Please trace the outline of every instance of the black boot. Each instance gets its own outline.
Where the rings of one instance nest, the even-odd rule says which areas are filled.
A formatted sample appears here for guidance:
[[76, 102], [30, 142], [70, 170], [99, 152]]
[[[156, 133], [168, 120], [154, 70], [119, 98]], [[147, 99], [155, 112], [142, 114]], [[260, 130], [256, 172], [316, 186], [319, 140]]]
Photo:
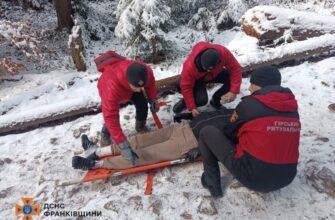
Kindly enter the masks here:
[[96, 145], [88, 139], [88, 136], [84, 134], [84, 135], [81, 136], [82, 146], [84, 148], [86, 157], [88, 159], [94, 160], [98, 160], [99, 158], [95, 153], [98, 147], [97, 145]]
[[100, 145], [101, 147], [108, 146], [112, 145], [113, 143], [112, 138], [111, 140], [110, 134], [105, 124], [104, 124], [102, 128], [101, 133]]
[[135, 130], [139, 133], [149, 132], [147, 131], [149, 131], [149, 129], [146, 125], [146, 121], [147, 120], [143, 121], [136, 120], [135, 126]]
[[174, 106], [173, 108], [173, 112], [176, 114], [180, 113], [181, 112], [186, 109], [186, 105], [184, 99], [180, 99]]
[[217, 198], [218, 198], [223, 196], [223, 194], [222, 190], [221, 185], [218, 185], [214, 184], [217, 186], [212, 185], [208, 183], [207, 183], [205, 175], [205, 173], [203, 173], [201, 177], [201, 183], [203, 187], [208, 189], [212, 197]]
[[94, 143], [89, 140], [87, 135], [85, 134], [81, 136], [81, 140], [83, 149], [86, 151], [92, 148], [97, 148], [97, 147]]
[[74, 156], [72, 159], [72, 166], [74, 169], [78, 169], [87, 170], [92, 169], [95, 165], [95, 160], [93, 160], [78, 156]]

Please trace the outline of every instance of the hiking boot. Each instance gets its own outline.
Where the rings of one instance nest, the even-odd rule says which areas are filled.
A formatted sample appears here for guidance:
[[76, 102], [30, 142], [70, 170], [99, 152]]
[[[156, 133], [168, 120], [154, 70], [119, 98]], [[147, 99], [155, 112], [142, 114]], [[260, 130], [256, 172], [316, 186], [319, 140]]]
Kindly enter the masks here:
[[96, 158], [97, 156], [95, 157], [91, 154], [95, 154], [95, 152], [98, 148], [98, 146], [89, 140], [87, 135], [85, 134], [81, 136], [82, 146], [85, 151], [85, 155], [88, 159], [89, 157], [92, 158]]
[[212, 100], [211, 98], [210, 105], [217, 110], [221, 109], [222, 107], [221, 103], [220, 102], [218, 103], [214, 102], [213, 98]]
[[113, 144], [113, 142], [110, 136], [110, 134], [105, 124], [104, 124], [102, 128], [101, 133], [100, 145], [101, 147], [108, 146]]
[[91, 160], [83, 157], [78, 156], [74, 156], [72, 159], [72, 166], [74, 169], [78, 169], [87, 170], [92, 169], [95, 165], [95, 160]]
[[81, 136], [81, 140], [83, 149], [86, 151], [92, 148], [97, 148], [97, 147], [93, 142], [89, 140], [88, 136], [85, 134]]
[[135, 126], [135, 130], [139, 133], [144, 133], [149, 131], [149, 129], [146, 125], [146, 121], [147, 120], [143, 121], [136, 120]]
[[173, 108], [173, 112], [176, 114], [180, 113], [181, 112], [186, 109], [186, 105], [184, 99], [180, 99], [174, 106]]
[[222, 191], [221, 186], [216, 186], [218, 187], [211, 186], [206, 182], [205, 173], [203, 173], [201, 177], [201, 183], [204, 188], [208, 189], [212, 197], [217, 198], [221, 197], [223, 196], [223, 192]]

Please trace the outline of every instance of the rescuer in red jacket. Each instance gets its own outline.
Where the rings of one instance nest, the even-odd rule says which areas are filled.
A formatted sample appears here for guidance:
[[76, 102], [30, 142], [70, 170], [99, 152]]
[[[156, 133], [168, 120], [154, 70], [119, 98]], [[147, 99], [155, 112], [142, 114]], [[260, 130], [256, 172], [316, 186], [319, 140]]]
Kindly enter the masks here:
[[[130, 101], [135, 105], [136, 111], [136, 120], [135, 129], [139, 132], [147, 131], [146, 122], [148, 111], [148, 102], [149, 102], [151, 110], [156, 112], [159, 110], [156, 106], [157, 93], [155, 85], [155, 80], [152, 69], [149, 66], [142, 62], [137, 60], [128, 60], [124, 57], [112, 51], [109, 51], [95, 59], [98, 69], [102, 74], [98, 81], [98, 88], [101, 99], [102, 112], [105, 124], [102, 135], [106, 136], [110, 135], [112, 139], [119, 147], [123, 156], [127, 159], [135, 166], [136, 154], [132, 151], [129, 143], [125, 135], [122, 130], [119, 119], [119, 113], [120, 105]], [[146, 91], [147, 99], [144, 94], [143, 91]]]
[[219, 83], [224, 85], [215, 92], [210, 102], [211, 105], [217, 109], [221, 108], [221, 100], [226, 100], [223, 102], [230, 102], [235, 100], [236, 96], [240, 91], [240, 87], [242, 75], [241, 66], [230, 51], [226, 48], [220, 45], [206, 42], [198, 42], [193, 48], [191, 53], [183, 64], [183, 67], [180, 80], [177, 81], [177, 90], [182, 93], [183, 99], [176, 103], [173, 109], [174, 113], [179, 113], [186, 108], [195, 116], [200, 114], [196, 107], [206, 105], [208, 101], [208, 97], [206, 89], [206, 83]]
[[299, 118], [297, 101], [290, 89], [281, 87], [281, 75], [278, 69], [272, 66], [264, 66], [252, 72], [249, 89], [252, 95], [244, 97], [235, 110], [228, 125], [226, 125], [223, 131], [213, 126], [206, 126], [200, 130], [199, 144], [204, 166], [204, 172], [201, 178], [202, 185], [209, 190], [212, 196], [217, 197], [222, 196], [218, 161], [224, 164], [234, 177], [244, 185], [253, 190], [263, 192], [267, 192], [279, 189], [286, 186], [292, 182], [296, 174], [299, 154], [299, 145], [301, 125]]

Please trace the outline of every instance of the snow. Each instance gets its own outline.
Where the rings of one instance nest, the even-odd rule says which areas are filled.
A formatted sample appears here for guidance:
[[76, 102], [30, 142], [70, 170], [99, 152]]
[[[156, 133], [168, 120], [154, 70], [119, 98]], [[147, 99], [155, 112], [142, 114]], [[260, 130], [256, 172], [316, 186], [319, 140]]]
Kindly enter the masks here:
[[[27, 121], [43, 116], [49, 116], [54, 115], [58, 112], [68, 112], [72, 110], [83, 108], [86, 106], [97, 106], [100, 99], [97, 92], [96, 83], [93, 83], [92, 78], [98, 79], [99, 75], [84, 75], [81, 73], [75, 73], [71, 74], [66, 74], [64, 78], [60, 78], [57, 80], [36, 88], [31, 92], [26, 93], [13, 97], [8, 101], [4, 100], [0, 110], [4, 115], [0, 117], [0, 127]], [[251, 63], [256, 63], [265, 62], [277, 57], [279, 58], [288, 53], [291, 54], [304, 50], [305, 51], [317, 48], [321, 46], [327, 47], [335, 44], [335, 35], [326, 34], [320, 37], [313, 38], [303, 41], [299, 41], [279, 46], [275, 48], [262, 51], [255, 46], [256, 41], [252, 38], [241, 33], [238, 33], [232, 36], [232, 32], [228, 32], [224, 42], [228, 43], [227, 47], [235, 54], [237, 59], [243, 67]], [[165, 69], [158, 65], [153, 67], [154, 73], [157, 80], [176, 75], [181, 72], [181, 64]], [[57, 90], [60, 92], [55, 96], [48, 90]], [[74, 86], [66, 86], [71, 81], [73, 81]], [[93, 92], [85, 93], [85, 88]], [[218, 43], [225, 45], [221, 39]], [[39, 97], [33, 101], [34, 97]], [[88, 94], [83, 97], [82, 94]], [[21, 99], [29, 100], [28, 102]], [[29, 110], [21, 111], [28, 108]], [[231, 35], [230, 42], [228, 40]]]
[[[315, 30], [322, 30], [326, 32], [329, 31], [334, 31], [335, 23], [335, 17], [333, 16], [321, 15], [316, 13], [310, 12], [301, 11], [290, 9], [280, 8], [273, 6], [256, 6], [245, 13], [243, 17], [247, 23], [252, 25], [256, 29], [257, 33], [261, 34], [268, 30], [277, 30], [276, 26], [277, 27], [291, 27], [293, 30], [295, 26], [299, 28], [303, 28]], [[266, 17], [266, 13], [272, 14], [269, 19]], [[258, 27], [259, 22], [261, 20], [262, 28]], [[289, 18], [287, 19], [276, 19], [278, 18]], [[257, 19], [254, 19], [256, 15]]]
[[[50, 127], [39, 128], [28, 132], [0, 137], [0, 219], [15, 219], [14, 208], [16, 203], [20, 203], [21, 197], [30, 196], [38, 203], [64, 203], [67, 210], [80, 211], [102, 211], [102, 219], [335, 219], [335, 198], [321, 190], [328, 186], [322, 182], [317, 187], [309, 175], [314, 171], [329, 170], [334, 176], [335, 166], [334, 156], [335, 136], [334, 124], [335, 113], [328, 110], [328, 105], [335, 102], [335, 56], [316, 62], [305, 62], [300, 65], [281, 69], [283, 85], [292, 89], [298, 101], [302, 128], [300, 144], [300, 155], [297, 176], [290, 185], [280, 190], [265, 194], [253, 192], [240, 185], [222, 165], [221, 169], [224, 197], [216, 200], [210, 199], [208, 191], [201, 186], [200, 177], [203, 169], [201, 163], [194, 163], [166, 168], [155, 171], [153, 191], [152, 196], [145, 196], [146, 173], [142, 173], [65, 187], [56, 187], [57, 181], [82, 178], [85, 172], [72, 169], [71, 164], [72, 156], [81, 150], [80, 135], [85, 133], [94, 141], [98, 141], [103, 120], [101, 114], [85, 116], [73, 121]], [[32, 119], [42, 115], [49, 116], [71, 109], [97, 105], [100, 101], [96, 85], [99, 75], [91, 59], [108, 48], [118, 51], [124, 51], [118, 40], [112, 37], [108, 41], [97, 42], [89, 46], [86, 51], [91, 65], [87, 72], [78, 72], [62, 68], [43, 74], [35, 72], [19, 75], [22, 79], [17, 82], [0, 82], [0, 126]], [[181, 73], [182, 64], [195, 42], [208, 39], [225, 46], [231, 50], [243, 65], [255, 60], [265, 60], [282, 55], [285, 52], [296, 52], [321, 46], [334, 45], [335, 37], [329, 34], [299, 42], [295, 42], [268, 49], [257, 47], [257, 39], [247, 36], [236, 27], [230, 30], [205, 32], [193, 30], [185, 25], [173, 29], [166, 34], [166, 39], [174, 42], [173, 48], [178, 48], [172, 60], [152, 66], [157, 80]], [[126, 135], [134, 135], [135, 111], [134, 106], [127, 106], [120, 111], [120, 121]], [[169, 102], [158, 114], [165, 127], [173, 120], [172, 106], [182, 95], [177, 94], [168, 96], [162, 100]], [[247, 90], [249, 79], [243, 78], [241, 92], [235, 102], [225, 105], [230, 108], [234, 108], [242, 96], [250, 94]], [[109, 10], [93, 2], [96, 6], [93, 13]], [[152, 130], [156, 128], [153, 119], [149, 113], [148, 123]], [[40, 22], [41, 26], [54, 22], [52, 16], [45, 22]], [[125, 0], [118, 7], [127, 7], [131, 0]], [[188, 4], [197, 5], [199, 1], [187, 0]], [[213, 94], [217, 87], [209, 90], [209, 95]], [[318, 10], [330, 11], [317, 5]], [[63, 59], [56, 61], [64, 67]], [[333, 185], [328, 185], [329, 193]], [[242, 2], [237, 0], [229, 4]], [[22, 12], [18, 11], [14, 16]], [[27, 18], [27, 14], [21, 16]], [[5, 29], [1, 26], [0, 31]]]
[[99, 98], [95, 80], [99, 77], [97, 76], [84, 74], [79, 72], [70, 73], [70, 72], [55, 71], [50, 73], [50, 76], [55, 76], [49, 79], [41, 85], [34, 88], [29, 91], [24, 91], [14, 96], [9, 96], [2, 98], [2, 104], [0, 107], [0, 111], [2, 115], [0, 118], [0, 123], [2, 127], [10, 124], [14, 124], [31, 120], [35, 118], [52, 116], [64, 112], [92, 106], [97, 106], [100, 102], [100, 98]]
[[[154, 181], [154, 190], [152, 196], [143, 196], [146, 178], [145, 173], [60, 188], [55, 187], [55, 181], [59, 180], [80, 178], [85, 173], [71, 169], [71, 159], [73, 152], [80, 149], [80, 139], [73, 136], [76, 130], [81, 129], [92, 138], [97, 138], [102, 122], [102, 115], [86, 116], [75, 121], [52, 127], [38, 129], [25, 133], [0, 137], [0, 160], [4, 162], [7, 157], [12, 161], [1, 165], [0, 176], [1, 181], [0, 192], [6, 196], [0, 209], [1, 215], [8, 219], [13, 217], [13, 208], [22, 196], [31, 196], [36, 195], [34, 202], [63, 202], [69, 210], [77, 210], [88, 211], [95, 210], [102, 211], [103, 219], [123, 219], [127, 218], [138, 219], [154, 219], [158, 217], [170, 219], [180, 219], [182, 215], [191, 214], [193, 219], [220, 219], [224, 218], [239, 219], [296, 219], [307, 218], [314, 219], [322, 217], [331, 219], [334, 215], [335, 200], [325, 194], [319, 193], [309, 184], [305, 173], [312, 164], [321, 167], [325, 166], [331, 170], [335, 170], [335, 165], [333, 160], [335, 140], [335, 131], [332, 127], [335, 121], [334, 114], [327, 109], [328, 105], [334, 101], [335, 77], [333, 73], [335, 69], [335, 56], [316, 63], [310, 63], [306, 62], [298, 66], [281, 69], [284, 86], [290, 87], [295, 94], [299, 104], [299, 108], [302, 124], [302, 132], [300, 148], [300, 159], [298, 169], [298, 174], [292, 184], [278, 191], [266, 194], [256, 193], [240, 186], [223, 167], [222, 169], [224, 193], [224, 197], [213, 202], [218, 213], [211, 216], [199, 211], [199, 206], [211, 207], [208, 203], [208, 192], [200, 185], [200, 177], [202, 170], [202, 164], [198, 163], [162, 169], [155, 172]], [[121, 123], [128, 134], [133, 133], [134, 113], [134, 106], [129, 106], [121, 110]], [[170, 106], [159, 112], [165, 126], [171, 118]], [[248, 79], [244, 78], [242, 86], [243, 95], [247, 94]], [[324, 143], [319, 141], [317, 137], [326, 137], [330, 140]], [[153, 120], [150, 116], [149, 123], [154, 129]], [[131, 116], [130, 120], [123, 119], [126, 114]], [[235, 106], [238, 101], [234, 101], [230, 106]], [[174, 97], [166, 98], [171, 101]], [[325, 86], [323, 82], [330, 86]]]
[[300, 51], [305, 51], [309, 50], [316, 49], [321, 46], [324, 47], [332, 47], [335, 43], [335, 35], [326, 34], [320, 37], [311, 38], [307, 40], [303, 41], [299, 41], [284, 45], [276, 47], [276, 48], [265, 51], [260, 52], [258, 51], [254, 53], [250, 53], [236, 57], [242, 66], [244, 66], [250, 63], [253, 63], [258, 60], [260, 55], [262, 57], [262, 61], [270, 60], [279, 57], [277, 58], [283, 57], [284, 54], [292, 54], [296, 53]]

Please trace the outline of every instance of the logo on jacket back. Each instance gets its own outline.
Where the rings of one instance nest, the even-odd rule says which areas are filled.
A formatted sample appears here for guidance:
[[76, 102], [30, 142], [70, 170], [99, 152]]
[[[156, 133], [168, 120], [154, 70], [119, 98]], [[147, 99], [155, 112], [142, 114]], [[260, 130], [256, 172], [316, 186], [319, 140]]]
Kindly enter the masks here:
[[291, 122], [285, 121], [274, 121], [272, 126], [267, 126], [267, 131], [274, 132], [300, 132], [301, 128], [301, 126], [299, 122], [294, 122], [296, 121]]
[[230, 119], [230, 122], [233, 123], [238, 119], [238, 115], [237, 115], [236, 111], [234, 111]]

